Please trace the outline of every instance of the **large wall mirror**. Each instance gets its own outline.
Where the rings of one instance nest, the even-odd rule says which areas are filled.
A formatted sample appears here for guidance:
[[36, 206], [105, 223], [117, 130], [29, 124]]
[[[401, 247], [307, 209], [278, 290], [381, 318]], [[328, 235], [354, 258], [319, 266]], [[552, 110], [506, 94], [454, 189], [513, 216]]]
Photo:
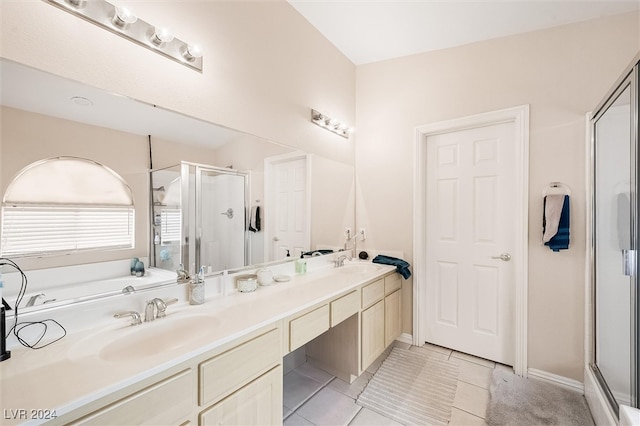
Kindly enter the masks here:
[[[2, 196], [16, 176], [31, 165], [46, 159], [75, 157], [94, 161], [114, 171], [132, 190], [136, 215], [132, 222], [134, 248], [91, 250], [33, 256], [6, 256], [18, 264], [31, 282], [21, 307], [30, 310], [41, 309], [45, 301], [61, 304], [121, 292], [123, 285], [144, 283], [126, 276], [112, 280], [114, 288], [94, 287], [100, 265], [124, 265], [136, 256], [152, 267], [147, 276], [156, 278], [150, 286], [174, 282], [175, 270], [180, 263], [191, 269], [203, 265], [207, 274], [215, 274], [224, 270], [255, 266], [298, 256], [304, 251], [326, 249], [338, 250], [344, 247], [346, 228], [355, 229], [355, 190], [353, 165], [341, 163], [314, 153], [303, 152], [281, 144], [136, 101], [125, 96], [109, 93], [7, 60], [0, 60], [1, 93], [0, 188]], [[4, 297], [12, 307], [19, 289], [14, 279], [5, 279]], [[196, 248], [201, 259], [197, 266], [194, 255]], [[5, 277], [13, 271], [2, 269]], [[32, 299], [42, 292], [46, 297]], [[32, 306], [24, 307], [30, 299]]]

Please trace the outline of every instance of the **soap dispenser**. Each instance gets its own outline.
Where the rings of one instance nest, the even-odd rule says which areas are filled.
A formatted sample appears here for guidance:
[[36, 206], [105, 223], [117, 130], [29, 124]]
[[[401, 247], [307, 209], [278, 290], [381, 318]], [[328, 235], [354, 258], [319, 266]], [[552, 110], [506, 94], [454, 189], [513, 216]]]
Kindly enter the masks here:
[[303, 254], [302, 253], [300, 259], [296, 260], [295, 263], [295, 272], [299, 274], [305, 274], [307, 271], [307, 263], [305, 259]]

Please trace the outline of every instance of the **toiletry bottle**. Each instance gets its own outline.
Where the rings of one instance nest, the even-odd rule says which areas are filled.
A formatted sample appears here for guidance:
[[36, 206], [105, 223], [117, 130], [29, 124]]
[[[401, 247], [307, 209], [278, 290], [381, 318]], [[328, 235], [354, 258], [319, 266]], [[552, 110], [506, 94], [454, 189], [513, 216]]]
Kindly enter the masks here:
[[295, 272], [299, 274], [305, 274], [306, 272], [307, 267], [306, 260], [305, 261], [302, 254], [301, 258], [295, 261]]
[[204, 266], [201, 266], [199, 272], [192, 280], [189, 284], [189, 303], [192, 305], [199, 305], [204, 303]]

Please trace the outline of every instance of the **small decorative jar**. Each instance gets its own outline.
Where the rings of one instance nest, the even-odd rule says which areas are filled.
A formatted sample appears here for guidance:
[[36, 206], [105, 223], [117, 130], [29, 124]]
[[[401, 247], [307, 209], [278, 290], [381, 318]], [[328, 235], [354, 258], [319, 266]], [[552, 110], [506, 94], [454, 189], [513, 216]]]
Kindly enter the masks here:
[[136, 273], [135, 269], [138, 262], [139, 262], [139, 258], [135, 257], [133, 258], [132, 259], [130, 265], [130, 271], [131, 275], [136, 275]]
[[237, 288], [239, 292], [252, 292], [257, 289], [258, 283], [257, 275], [253, 274], [249, 274], [247, 275], [242, 275], [237, 277], [236, 280]]
[[143, 262], [138, 260], [135, 265], [134, 270], [136, 278], [137, 277], [141, 277], [145, 275], [145, 271], [144, 264]]

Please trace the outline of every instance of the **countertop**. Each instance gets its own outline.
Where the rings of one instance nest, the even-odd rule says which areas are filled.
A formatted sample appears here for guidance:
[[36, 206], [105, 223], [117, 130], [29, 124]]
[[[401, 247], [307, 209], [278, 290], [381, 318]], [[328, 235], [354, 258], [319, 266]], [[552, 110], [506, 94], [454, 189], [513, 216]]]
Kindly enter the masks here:
[[[116, 391], [145, 379], [181, 363], [285, 318], [294, 316], [308, 308], [346, 293], [367, 282], [394, 272], [396, 267], [376, 264], [376, 270], [324, 267], [305, 274], [292, 276], [290, 281], [260, 287], [253, 293], [240, 293], [235, 291], [228, 295], [208, 298], [203, 305], [194, 306], [184, 303], [168, 306], [166, 318], [132, 327], [127, 320], [114, 320], [113, 324], [68, 335], [60, 341], [41, 349], [12, 348], [12, 358], [0, 364], [0, 405], [3, 411], [2, 424], [36, 424], [42, 421], [27, 419], [19, 421], [13, 419], [17, 410], [55, 410], [58, 417]], [[163, 326], [168, 328], [187, 317], [195, 317], [197, 326], [180, 331], [181, 340], [170, 339], [162, 349], [151, 355], [104, 359], [104, 351], [100, 354], [104, 342], [124, 333], [159, 332]]]

